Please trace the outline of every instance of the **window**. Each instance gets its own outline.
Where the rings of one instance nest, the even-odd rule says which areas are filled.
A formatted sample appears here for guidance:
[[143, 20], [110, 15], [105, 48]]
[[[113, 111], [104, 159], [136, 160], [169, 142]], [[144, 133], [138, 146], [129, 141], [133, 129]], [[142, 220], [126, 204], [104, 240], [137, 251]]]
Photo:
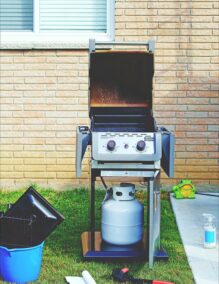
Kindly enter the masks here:
[[113, 38], [114, 26], [114, 0], [31, 0], [0, 0], [0, 22], [1, 40], [3, 41], [43, 42], [54, 41], [58, 42], [69, 41], [84, 41], [91, 37], [100, 40], [110, 40]]
[[0, 30], [10, 31], [29, 30], [29, 31], [33, 29], [33, 4], [32, 0], [0, 0]]

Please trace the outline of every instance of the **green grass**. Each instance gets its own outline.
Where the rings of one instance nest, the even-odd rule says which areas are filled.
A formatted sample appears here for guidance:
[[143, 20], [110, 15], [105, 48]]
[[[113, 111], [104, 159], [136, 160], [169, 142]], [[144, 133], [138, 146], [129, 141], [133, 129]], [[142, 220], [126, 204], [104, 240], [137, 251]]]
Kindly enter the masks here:
[[[162, 195], [161, 234], [161, 241], [162, 245], [167, 251], [169, 255], [169, 262], [156, 262], [153, 269], [149, 269], [147, 263], [141, 262], [137, 263], [107, 262], [84, 262], [81, 255], [80, 236], [82, 232], [88, 230], [88, 191], [85, 189], [79, 189], [68, 191], [56, 192], [51, 189], [45, 190], [39, 188], [39, 192], [59, 211], [65, 216], [65, 220], [51, 236], [49, 236], [45, 243], [42, 268], [39, 280], [35, 283], [56, 283], [58, 284], [65, 283], [64, 276], [80, 276], [82, 271], [86, 269], [92, 274], [98, 284], [106, 284], [114, 283], [110, 276], [113, 268], [126, 266], [130, 268], [130, 273], [137, 277], [141, 278], [167, 280], [180, 284], [187, 284], [194, 283], [192, 274], [188, 264], [175, 221], [167, 193]], [[0, 211], [6, 209], [7, 204], [15, 202], [21, 195], [23, 191], [8, 192], [0, 191]], [[96, 197], [96, 203], [97, 226], [100, 227], [100, 212], [99, 208], [104, 195], [103, 191], [97, 190]], [[145, 200], [145, 193], [138, 193], [140, 199]]]

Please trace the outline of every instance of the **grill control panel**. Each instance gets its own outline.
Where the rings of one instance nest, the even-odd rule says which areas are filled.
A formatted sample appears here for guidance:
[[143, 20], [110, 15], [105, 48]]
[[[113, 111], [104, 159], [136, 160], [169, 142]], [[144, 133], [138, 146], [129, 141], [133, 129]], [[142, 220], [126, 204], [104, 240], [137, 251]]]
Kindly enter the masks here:
[[125, 133], [117, 132], [92, 132], [92, 155], [95, 160], [106, 161], [113, 161], [111, 160], [118, 161], [140, 161], [149, 160], [157, 154], [156, 144], [156, 140], [159, 139], [159, 133], [131, 133], [123, 132]]

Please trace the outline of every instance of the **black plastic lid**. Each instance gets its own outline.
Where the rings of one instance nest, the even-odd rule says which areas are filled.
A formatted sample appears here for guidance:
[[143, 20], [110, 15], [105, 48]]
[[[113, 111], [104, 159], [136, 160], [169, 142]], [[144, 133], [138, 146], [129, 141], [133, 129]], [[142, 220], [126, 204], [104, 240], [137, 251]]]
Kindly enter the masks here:
[[[37, 191], [30, 187], [18, 200], [17, 202], [13, 204], [10, 208], [4, 215], [6, 217], [10, 217], [26, 219], [34, 218], [34, 221], [31, 226], [31, 235], [32, 233], [31, 245], [37, 245], [46, 239], [65, 218], [49, 204], [47, 200], [42, 197]], [[18, 234], [18, 232], [15, 233]]]

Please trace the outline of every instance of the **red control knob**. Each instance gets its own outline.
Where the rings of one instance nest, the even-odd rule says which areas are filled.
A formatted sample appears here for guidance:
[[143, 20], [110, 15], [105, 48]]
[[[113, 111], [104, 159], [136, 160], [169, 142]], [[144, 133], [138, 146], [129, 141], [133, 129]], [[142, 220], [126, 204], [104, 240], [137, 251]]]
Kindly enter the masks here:
[[109, 140], [107, 144], [107, 148], [109, 151], [113, 151], [115, 149], [116, 143], [114, 140]]
[[141, 140], [137, 142], [137, 146], [136, 147], [138, 151], [143, 151], [145, 149], [146, 145], [145, 141]]

